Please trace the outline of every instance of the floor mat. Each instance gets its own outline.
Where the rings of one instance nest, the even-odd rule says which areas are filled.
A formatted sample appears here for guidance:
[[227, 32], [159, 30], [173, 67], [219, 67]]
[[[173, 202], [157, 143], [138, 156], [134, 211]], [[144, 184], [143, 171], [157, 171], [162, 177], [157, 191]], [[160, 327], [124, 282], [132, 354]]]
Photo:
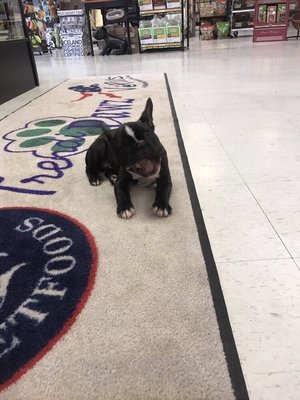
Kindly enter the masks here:
[[[164, 75], [125, 75], [68, 80], [1, 121], [2, 149], [0, 187], [1, 202], [0, 217], [1, 230], [0, 265], [0, 400], [93, 399], [220, 399], [224, 400], [236, 398], [240, 381], [243, 389], [242, 373], [237, 377], [230, 371], [231, 359], [239, 360], [227, 350], [234, 347], [231, 336], [223, 346], [224, 336], [219, 330], [220, 316], [216, 315], [207, 269], [199, 241], [199, 225], [196, 220], [186, 164], [181, 142], [176, 133], [170, 99]], [[154, 188], [134, 188], [131, 195], [137, 213], [131, 221], [117, 218], [113, 187], [107, 180], [99, 187], [90, 186], [85, 175], [84, 153], [105, 124], [113, 128], [124, 122], [135, 120], [142, 114], [148, 96], [153, 100], [156, 131], [167, 151], [173, 184], [171, 199], [173, 214], [167, 218], [154, 217], [151, 208], [154, 197]]]

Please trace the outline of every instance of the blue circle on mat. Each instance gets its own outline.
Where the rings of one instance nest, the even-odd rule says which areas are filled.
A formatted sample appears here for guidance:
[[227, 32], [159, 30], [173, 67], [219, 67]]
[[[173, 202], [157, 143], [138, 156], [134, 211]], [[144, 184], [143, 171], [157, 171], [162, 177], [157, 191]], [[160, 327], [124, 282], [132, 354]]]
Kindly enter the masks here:
[[93, 237], [85, 227], [76, 220], [55, 211], [33, 208], [2, 208], [0, 212], [0, 367], [0, 391], [16, 380], [39, 360], [68, 330], [83, 307], [93, 286], [97, 263], [97, 255]]

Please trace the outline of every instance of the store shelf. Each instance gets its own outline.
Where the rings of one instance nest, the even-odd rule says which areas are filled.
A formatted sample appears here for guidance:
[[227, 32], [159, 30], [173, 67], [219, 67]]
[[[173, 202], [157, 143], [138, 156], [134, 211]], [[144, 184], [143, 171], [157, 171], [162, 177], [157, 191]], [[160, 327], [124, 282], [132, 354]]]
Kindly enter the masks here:
[[234, 32], [241, 31], [252, 31], [253, 29], [253, 27], [249, 27], [245, 28], [232, 28], [233, 33]]
[[217, 14], [209, 16], [205, 16], [200, 14], [200, 18], [203, 19], [214, 18], [227, 17], [227, 14]]
[[286, 25], [282, 23], [276, 23], [274, 24], [268, 24], [260, 25], [256, 25], [256, 29], [262, 29], [271, 28], [275, 28], [286, 27]]
[[267, 5], [280, 4], [278, 3], [283, 4], [285, 4], [289, 1], [287, 0], [279, 0], [281, 1], [273, 0], [257, 0], [257, 4], [260, 5], [266, 4]]
[[232, 10], [232, 13], [240, 13], [253, 12], [255, 11], [254, 7], [253, 9], [249, 9], [237, 10]]
[[162, 43], [159, 43], [155, 44], [141, 45], [141, 49], [143, 50], [150, 49], [156, 49], [163, 48], [161, 49], [172, 48], [180, 48], [182, 47], [181, 43], [168, 43], [164, 44]]
[[[140, 53], [149, 50], [171, 50], [180, 49], [183, 51], [189, 48], [189, 18], [185, 19], [185, 14], [190, 8], [190, 0], [168, 0], [173, 3], [167, 3], [173, 8], [169, 8], [146, 10], [140, 10], [140, 17], [141, 21], [144, 19], [151, 20], [150, 25], [141, 23], [138, 30], [139, 32], [139, 49]], [[172, 20], [172, 25], [168, 25], [168, 14]], [[138, 0], [138, 3], [145, 6], [144, 0]], [[152, 4], [158, 6], [161, 2], [152, 1]], [[157, 24], [158, 15], [160, 20], [161, 24]], [[177, 13], [180, 17], [172, 18]], [[185, 47], [185, 40], [187, 41], [187, 45]], [[172, 42], [168, 42], [167, 40], [173, 40]], [[186, 31], [188, 35], [184, 35]], [[147, 6], [150, 4], [147, 1]]]
[[255, 7], [251, 5], [247, 8], [239, 1], [232, 0], [231, 5], [231, 37], [237, 38], [239, 33], [243, 33], [243, 32], [247, 35], [251, 34], [253, 31]]
[[158, 14], [173, 13], [181, 13], [181, 8], [172, 8], [168, 9], [158, 10], [140, 11], [140, 15], [143, 16]]

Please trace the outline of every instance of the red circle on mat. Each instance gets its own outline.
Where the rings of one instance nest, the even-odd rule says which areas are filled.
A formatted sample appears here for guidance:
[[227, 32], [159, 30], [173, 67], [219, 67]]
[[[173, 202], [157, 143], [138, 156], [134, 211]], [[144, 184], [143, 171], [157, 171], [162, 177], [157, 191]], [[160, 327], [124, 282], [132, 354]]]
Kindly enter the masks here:
[[1, 288], [0, 299], [0, 338], [2, 339], [0, 347], [0, 392], [16, 381], [39, 361], [69, 330], [84, 307], [92, 290], [95, 280], [98, 263], [98, 254], [94, 238], [88, 229], [81, 223], [74, 218], [54, 210], [31, 207], [6, 207], [0, 209], [0, 224], [1, 228], [0, 239], [0, 283], [4, 282]]

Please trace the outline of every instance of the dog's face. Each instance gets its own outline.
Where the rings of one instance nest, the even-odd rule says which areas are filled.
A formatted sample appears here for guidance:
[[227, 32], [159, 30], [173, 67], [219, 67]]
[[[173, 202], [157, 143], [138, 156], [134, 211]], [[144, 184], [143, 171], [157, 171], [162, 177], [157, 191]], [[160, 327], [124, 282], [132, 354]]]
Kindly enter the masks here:
[[113, 146], [120, 164], [122, 167], [130, 172], [144, 177], [148, 177], [154, 175], [159, 171], [161, 158], [164, 150], [157, 136], [154, 131], [153, 116], [153, 108], [152, 99], [148, 98], [145, 109], [138, 121], [127, 123], [118, 128], [113, 140]]
[[104, 40], [107, 34], [107, 32], [105, 28], [103, 27], [99, 28], [94, 34], [94, 38], [97, 40]]

